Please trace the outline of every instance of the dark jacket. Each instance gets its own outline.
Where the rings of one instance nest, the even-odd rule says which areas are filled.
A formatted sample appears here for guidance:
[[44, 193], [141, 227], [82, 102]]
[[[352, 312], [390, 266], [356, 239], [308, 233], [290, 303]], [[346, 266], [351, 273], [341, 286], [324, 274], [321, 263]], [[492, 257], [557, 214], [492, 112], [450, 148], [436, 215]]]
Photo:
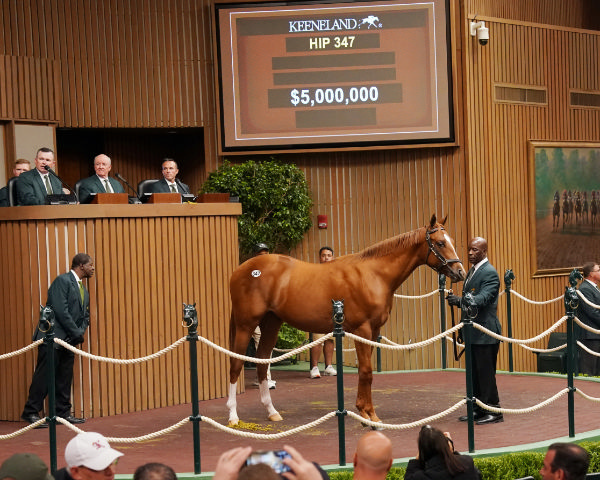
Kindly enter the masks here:
[[[587, 304], [583, 299], [579, 298], [579, 301], [576, 315], [579, 320], [589, 327], [600, 330], [600, 309], [595, 308]], [[578, 290], [584, 295], [587, 300], [596, 305], [600, 305], [600, 290], [586, 280], [584, 280]], [[579, 328], [580, 332], [580, 339], [600, 339], [600, 335], [581, 328]]]
[[417, 459], [411, 459], [408, 463], [405, 475], [403, 480], [481, 480], [481, 474], [478, 469], [474, 466], [473, 459], [469, 456], [456, 454], [456, 457], [465, 468], [465, 472], [459, 472], [456, 476], [451, 476], [445, 465], [442, 456], [436, 456], [427, 461], [424, 468], [421, 467], [421, 462]]
[[[47, 190], [36, 167], [31, 170], [23, 173], [19, 176], [16, 184], [17, 190], [17, 201], [18, 205], [46, 205]], [[62, 185], [60, 181], [52, 175], [48, 175], [52, 188], [54, 194], [62, 194]]]
[[7, 186], [0, 188], [0, 207], [6, 207], [10, 206], [9, 200], [8, 197], [8, 188]]
[[[149, 192], [154, 193], [170, 193], [171, 191], [168, 184], [164, 178], [159, 180], [150, 186]], [[180, 181], [179, 179], [175, 179], [176, 185], [177, 183], [178, 193], [182, 193], [189, 194], [190, 190], [188, 186]]]
[[[104, 184], [96, 174], [81, 180], [79, 186], [79, 203], [88, 203], [92, 201], [92, 193], [107, 193]], [[108, 177], [109, 182], [115, 194], [116, 193], [125, 193], [123, 186], [115, 179], [111, 177]]]
[[[474, 306], [466, 309], [464, 309], [464, 297], [462, 301], [463, 307], [461, 319], [465, 321], [467, 313], [472, 312], [476, 314], [473, 321], [481, 325], [492, 332], [499, 334], [501, 333], [501, 326], [497, 314], [497, 306], [500, 286], [500, 282], [498, 274], [495, 268], [488, 261], [481, 265], [463, 285], [463, 297], [468, 292], [473, 296]], [[490, 344], [499, 343], [499, 340], [481, 332], [480, 330], [473, 328], [472, 339], [472, 344]]]
[[[83, 336], [89, 324], [90, 317], [89, 294], [84, 286], [84, 300], [82, 305], [79, 285], [72, 273], [68, 272], [60, 275], [53, 281], [48, 291], [47, 306], [51, 307], [55, 314], [55, 321], [54, 325], [55, 333], [55, 337], [66, 341], [73, 344], [78, 344], [74, 340], [79, 339]], [[38, 326], [33, 335], [32, 342], [44, 337], [44, 333], [40, 331]], [[57, 343], [54, 347], [59, 347]]]

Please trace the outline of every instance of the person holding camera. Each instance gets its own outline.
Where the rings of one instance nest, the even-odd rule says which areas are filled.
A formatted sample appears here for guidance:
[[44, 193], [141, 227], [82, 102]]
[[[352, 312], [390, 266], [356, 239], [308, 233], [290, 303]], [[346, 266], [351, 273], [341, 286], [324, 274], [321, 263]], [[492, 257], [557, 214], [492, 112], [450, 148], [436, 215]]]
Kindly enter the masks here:
[[[463, 293], [462, 298], [452, 294], [447, 297], [449, 305], [461, 308], [461, 322], [467, 318], [493, 332], [497, 334], [501, 334], [501, 327], [497, 314], [497, 307], [500, 285], [498, 273], [488, 260], [487, 256], [488, 248], [487, 242], [484, 238], [476, 237], [469, 242], [468, 251], [468, 259], [471, 267], [463, 284]], [[473, 396], [487, 405], [499, 408], [500, 404], [496, 380], [496, 368], [500, 341], [474, 328], [471, 339], [473, 378]], [[478, 425], [503, 422], [503, 414], [484, 410], [475, 404], [474, 409], [474, 421]], [[467, 415], [459, 417], [459, 421], [467, 421]]]
[[[252, 452], [252, 447], [248, 446], [244, 447], [237, 447], [223, 453], [218, 459], [213, 478], [213, 480], [237, 480], [244, 468], [257, 467], [255, 456], [260, 460], [269, 462], [268, 464], [273, 470], [274, 473], [283, 477], [288, 480], [327, 480], [329, 477], [325, 471], [315, 463], [308, 461], [294, 448], [288, 445], [284, 445], [283, 451], [269, 452]], [[287, 467], [281, 471], [273, 469], [275, 466], [279, 467], [284, 464]], [[276, 464], [271, 463], [269, 459], [277, 459]], [[281, 456], [286, 457], [281, 460]]]

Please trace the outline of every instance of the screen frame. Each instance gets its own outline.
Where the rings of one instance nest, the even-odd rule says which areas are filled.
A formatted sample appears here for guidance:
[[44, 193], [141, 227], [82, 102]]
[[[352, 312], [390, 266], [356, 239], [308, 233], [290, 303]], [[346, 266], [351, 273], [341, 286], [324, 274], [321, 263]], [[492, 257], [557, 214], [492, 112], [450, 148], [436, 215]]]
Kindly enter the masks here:
[[[215, 64], [215, 77], [218, 154], [223, 155], [237, 155], [261, 153], [267, 154], [272, 153], [316, 152], [413, 148], [438, 146], [444, 147], [457, 146], [456, 90], [454, 39], [452, 28], [453, 11], [449, 0], [431, 0], [422, 3], [436, 1], [443, 5], [445, 22], [445, 50], [444, 54], [446, 66], [445, 72], [438, 74], [438, 80], [441, 76], [446, 91], [448, 134], [430, 138], [425, 138], [382, 140], [374, 140], [375, 134], [365, 141], [352, 140], [324, 142], [318, 141], [307, 143], [294, 143], [290, 141], [284, 145], [274, 145], [270, 144], [237, 146], [227, 144], [226, 133], [226, 117], [224, 97], [224, 89], [233, 87], [223, 83], [222, 66], [221, 29], [219, 19], [219, 14], [221, 10], [246, 8], [257, 9], [273, 7], [312, 7], [358, 3], [350, 0], [337, 0], [315, 1], [304, 0], [280, 2], [258, 1], [217, 1], [212, 5], [213, 41]], [[385, 2], [374, 0], [364, 0], [359, 4], [380, 4]], [[228, 96], [235, 96], [236, 92], [232, 90]], [[434, 52], [439, 53], [437, 45]], [[437, 108], [438, 115], [441, 109]]]

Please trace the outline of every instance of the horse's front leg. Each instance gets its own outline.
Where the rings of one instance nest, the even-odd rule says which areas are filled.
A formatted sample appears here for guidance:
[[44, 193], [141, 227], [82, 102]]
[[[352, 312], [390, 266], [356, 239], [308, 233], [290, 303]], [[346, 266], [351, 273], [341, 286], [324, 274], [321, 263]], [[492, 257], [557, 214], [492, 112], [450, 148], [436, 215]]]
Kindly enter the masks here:
[[356, 342], [355, 346], [358, 359], [358, 369], [359, 377], [357, 393], [356, 405], [358, 412], [361, 416], [374, 422], [381, 422], [376, 413], [372, 401], [372, 397], [371, 390], [373, 377], [371, 359], [372, 347], [361, 342]]
[[[237, 412], [237, 401], [236, 397], [237, 393], [237, 385], [240, 374], [244, 364], [244, 361], [234, 357], [230, 357], [230, 366], [229, 379], [230, 383], [229, 392], [229, 396], [226, 405], [229, 411], [229, 426], [238, 425], [239, 419]], [[231, 341], [231, 350], [239, 354], [245, 354], [250, 337], [250, 333], [240, 329], [234, 331]]]

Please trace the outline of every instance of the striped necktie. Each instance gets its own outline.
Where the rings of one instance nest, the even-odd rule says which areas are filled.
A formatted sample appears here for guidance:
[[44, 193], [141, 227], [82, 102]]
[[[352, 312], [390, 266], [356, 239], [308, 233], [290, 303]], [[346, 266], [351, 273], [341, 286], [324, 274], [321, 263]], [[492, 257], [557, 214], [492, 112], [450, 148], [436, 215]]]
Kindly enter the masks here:
[[170, 187], [172, 193], [177, 193], [177, 191], [175, 185], [176, 184], [171, 184]]
[[45, 187], [46, 185], [47, 194], [53, 194], [53, 192], [51, 184], [49, 180], [49, 175], [45, 175], [44, 177]]
[[105, 184], [105, 189], [107, 193], [112, 193], [112, 189], [107, 178], [103, 180]]

